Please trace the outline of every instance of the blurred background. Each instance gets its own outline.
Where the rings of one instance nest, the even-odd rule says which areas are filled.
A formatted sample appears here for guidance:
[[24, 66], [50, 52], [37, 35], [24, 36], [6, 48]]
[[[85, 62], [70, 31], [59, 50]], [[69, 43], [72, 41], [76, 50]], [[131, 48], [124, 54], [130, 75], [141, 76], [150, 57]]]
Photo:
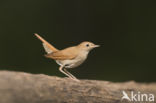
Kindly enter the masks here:
[[90, 53], [88, 58], [84, 64], [74, 69], [68, 70], [78, 78], [83, 79], [94, 79], [112, 81], [120, 82], [125, 81], [134, 80], [138, 82], [156, 82], [156, 6], [156, 2], [151, 0], [82, 0], [1, 0], [0, 3], [0, 69], [3, 70], [20, 71], [37, 74], [41, 73], [44, 74], [65, 77], [58, 69], [59, 66], [52, 60], [44, 57], [45, 52], [40, 41], [32, 33], [38, 33], [57, 48], [59, 49], [63, 49], [69, 46], [76, 45], [83, 41], [91, 41], [97, 44], [101, 45], [101, 47], [95, 49]]

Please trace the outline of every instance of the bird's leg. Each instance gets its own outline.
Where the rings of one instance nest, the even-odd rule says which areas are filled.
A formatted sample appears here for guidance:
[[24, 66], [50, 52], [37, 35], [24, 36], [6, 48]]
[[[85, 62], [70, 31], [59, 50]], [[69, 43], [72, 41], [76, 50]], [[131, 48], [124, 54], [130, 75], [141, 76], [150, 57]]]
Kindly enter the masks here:
[[65, 66], [60, 66], [59, 71], [60, 69], [60, 73], [61, 72], [70, 78], [74, 80], [78, 80], [77, 81], [79, 80], [72, 77], [72, 76], [64, 71], [63, 72], [63, 67]]
[[64, 68], [64, 71], [69, 74], [72, 78], [78, 81], [79, 81], [76, 77], [69, 72], [68, 72], [66, 68]]
[[63, 71], [63, 67], [65, 66], [60, 66], [59, 71], [60, 69], [60, 73], [61, 72], [70, 78], [72, 78], [69, 74]]

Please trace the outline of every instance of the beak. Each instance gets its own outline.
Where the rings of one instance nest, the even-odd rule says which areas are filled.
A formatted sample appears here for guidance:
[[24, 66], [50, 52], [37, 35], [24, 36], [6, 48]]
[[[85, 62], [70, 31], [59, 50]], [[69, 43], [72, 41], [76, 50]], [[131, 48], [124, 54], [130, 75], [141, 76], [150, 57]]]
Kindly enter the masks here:
[[92, 47], [97, 48], [95, 47], [100, 47], [100, 45], [95, 45]]

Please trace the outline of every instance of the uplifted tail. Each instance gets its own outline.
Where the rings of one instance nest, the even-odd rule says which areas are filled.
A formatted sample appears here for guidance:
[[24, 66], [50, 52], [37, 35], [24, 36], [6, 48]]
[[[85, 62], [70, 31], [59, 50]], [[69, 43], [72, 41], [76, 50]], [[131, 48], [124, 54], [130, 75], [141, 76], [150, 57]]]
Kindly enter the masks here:
[[40, 40], [42, 41], [43, 45], [44, 48], [47, 53], [50, 54], [50, 53], [58, 51], [58, 49], [57, 49], [49, 43], [36, 33], [34, 35]]

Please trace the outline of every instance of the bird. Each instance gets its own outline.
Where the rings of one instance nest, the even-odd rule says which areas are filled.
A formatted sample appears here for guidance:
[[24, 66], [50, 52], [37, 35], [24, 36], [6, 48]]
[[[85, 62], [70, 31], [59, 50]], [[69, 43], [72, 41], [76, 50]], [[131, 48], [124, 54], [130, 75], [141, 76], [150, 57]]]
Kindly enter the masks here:
[[88, 54], [91, 50], [95, 48], [100, 47], [100, 45], [95, 45], [94, 43], [86, 41], [82, 42], [79, 44], [75, 46], [73, 46], [60, 50], [56, 48], [51, 44], [44, 39], [39, 35], [36, 33], [34, 33], [34, 34], [42, 43], [46, 53], [48, 54], [45, 54], [45, 57], [55, 60], [56, 62], [60, 67], [59, 66], [59, 71], [63, 73], [65, 75], [74, 80], [79, 81], [79, 79], [78, 79], [68, 71], [67, 70], [67, 69], [72, 68], [78, 67], [80, 65], [87, 59], [88, 55]]

